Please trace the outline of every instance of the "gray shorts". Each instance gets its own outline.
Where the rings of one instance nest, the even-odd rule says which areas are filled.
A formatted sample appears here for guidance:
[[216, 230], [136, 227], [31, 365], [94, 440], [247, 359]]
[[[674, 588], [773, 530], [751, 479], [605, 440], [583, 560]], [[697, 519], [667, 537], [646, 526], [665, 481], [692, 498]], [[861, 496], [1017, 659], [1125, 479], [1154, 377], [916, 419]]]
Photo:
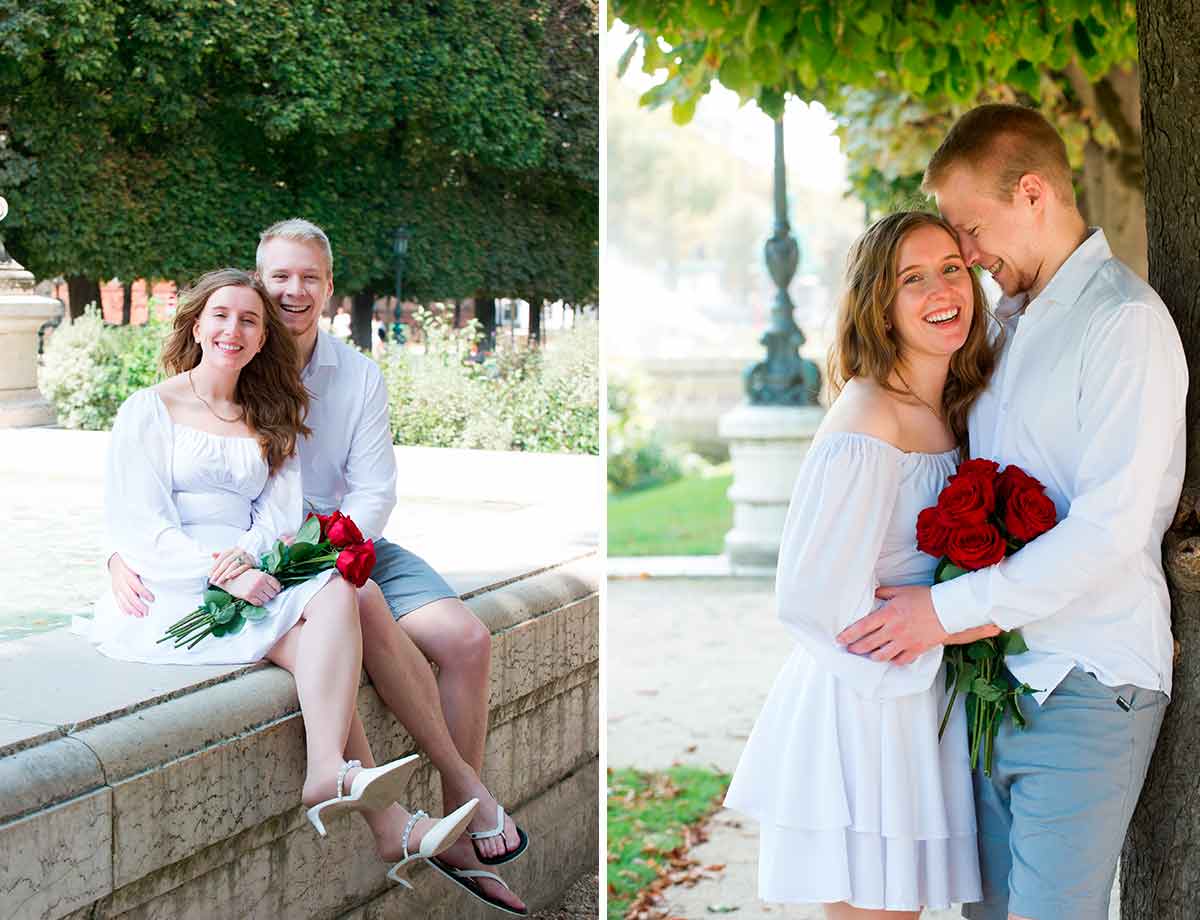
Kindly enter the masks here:
[[1021, 705], [1029, 724], [1023, 732], [1006, 719], [996, 738], [992, 777], [977, 769], [974, 780], [984, 901], [964, 906], [964, 916], [973, 920], [1005, 920], [1009, 912], [1035, 920], [1107, 920], [1110, 895], [1124, 838], [1143, 783], [1167, 703], [1164, 693], [1126, 685], [1107, 687], [1090, 674], [1075, 667], [1040, 707], [1030, 699]]
[[371, 577], [381, 589], [396, 621], [408, 613], [434, 601], [447, 598], [458, 598], [457, 594], [433, 568], [419, 556], [385, 539], [375, 540], [376, 561]]

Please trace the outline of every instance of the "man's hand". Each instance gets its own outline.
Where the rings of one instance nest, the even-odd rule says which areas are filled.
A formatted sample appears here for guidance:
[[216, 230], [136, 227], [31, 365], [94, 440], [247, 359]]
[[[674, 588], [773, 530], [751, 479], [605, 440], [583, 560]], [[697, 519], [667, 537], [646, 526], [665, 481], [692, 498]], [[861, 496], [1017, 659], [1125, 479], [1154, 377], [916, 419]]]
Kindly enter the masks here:
[[144, 585], [139, 575], [127, 566], [118, 554], [114, 553], [108, 562], [112, 592], [120, 609], [124, 614], [136, 617], [145, 617], [149, 612], [148, 605], [154, 601], [154, 596]]
[[949, 636], [938, 619], [932, 603], [930, 588], [926, 586], [904, 586], [900, 587], [879, 587], [875, 596], [888, 601], [884, 606], [848, 627], [837, 636], [837, 640], [855, 654], [868, 654], [875, 661], [889, 661], [898, 665], [908, 665], [930, 648], [944, 643]]

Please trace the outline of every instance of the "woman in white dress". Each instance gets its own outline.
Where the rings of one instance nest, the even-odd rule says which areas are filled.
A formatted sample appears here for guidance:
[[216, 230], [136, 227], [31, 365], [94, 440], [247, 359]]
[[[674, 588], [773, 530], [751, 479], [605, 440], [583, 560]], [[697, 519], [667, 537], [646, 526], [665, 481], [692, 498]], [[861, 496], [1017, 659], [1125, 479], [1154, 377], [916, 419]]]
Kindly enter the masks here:
[[[965, 448], [967, 411], [990, 374], [995, 359], [979, 284], [964, 263], [952, 229], [935, 215], [911, 212], [886, 216], [868, 229], [851, 250], [828, 376], [836, 397], [803, 463], [793, 493], [779, 556], [776, 591], [779, 616], [798, 640], [794, 652], [779, 674], [735, 772], [725, 804], [760, 821], [760, 897], [771, 902], [823, 903], [828, 918], [917, 917], [921, 909], [981, 899], [973, 803], [963, 708], [959, 704], [940, 745], [937, 732], [945, 698], [940, 646], [904, 667], [854, 655], [834, 640], [841, 630], [879, 606], [874, 594], [879, 585], [930, 583], [936, 560], [916, 549], [917, 512], [934, 503]], [[997, 631], [989, 628], [951, 637], [966, 643]]]
[[[438, 822], [394, 804], [416, 765], [416, 754], [376, 768], [355, 706], [362, 661], [361, 623], [356, 589], [333, 569], [283, 592], [274, 577], [255, 567], [257, 559], [280, 535], [296, 533], [305, 514], [296, 441], [309, 432], [303, 422], [308, 405], [294, 342], [262, 284], [242, 270], [224, 269], [207, 274], [182, 296], [161, 360], [170, 377], [159, 385], [135, 393], [121, 406], [113, 429], [106, 476], [106, 512], [112, 548], [140, 573], [153, 598], [146, 617], [125, 616], [109, 591], [98, 601], [90, 638], [107, 656], [135, 662], [194, 664], [238, 664], [278, 658], [294, 673], [305, 727], [308, 766], [302, 796], [315, 829], [324, 837], [324, 822], [338, 811], [361, 810], [372, 830], [380, 857], [391, 861], [432, 856], [453, 844], [471, 818], [476, 799]], [[207, 638], [191, 649], [158, 642], [170, 624], [196, 609], [210, 580], [235, 596], [267, 608], [269, 615], [231, 636]], [[286, 657], [278, 654], [292, 630], [296, 632]]]

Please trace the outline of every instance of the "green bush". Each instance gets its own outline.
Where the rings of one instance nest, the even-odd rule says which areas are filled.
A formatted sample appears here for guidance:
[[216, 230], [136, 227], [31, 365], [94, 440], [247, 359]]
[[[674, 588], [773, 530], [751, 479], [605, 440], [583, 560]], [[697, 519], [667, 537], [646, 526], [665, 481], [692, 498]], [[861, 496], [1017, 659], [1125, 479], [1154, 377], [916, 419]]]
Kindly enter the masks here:
[[[481, 332], [475, 320], [456, 330], [446, 314], [419, 309], [415, 316], [420, 333], [417, 347], [390, 347], [379, 361], [388, 388], [393, 441], [406, 445], [548, 452], [599, 453], [598, 366], [599, 330], [593, 321], [556, 334], [546, 348], [507, 348], [480, 364], [474, 354]], [[154, 319], [142, 326], [107, 325], [92, 307], [83, 316], [55, 331], [46, 346], [38, 385], [55, 407], [63, 427], [99, 430], [109, 429], [122, 402], [133, 392], [161, 380], [157, 357], [170, 325]]]
[[474, 320], [461, 330], [453, 328], [446, 313], [419, 310], [413, 316], [419, 331], [420, 348], [389, 348], [380, 361], [387, 382], [393, 437], [397, 444], [543, 452], [599, 453], [599, 331], [596, 322], [583, 322], [573, 329], [557, 333], [543, 349], [502, 345], [484, 364], [477, 361], [474, 353], [482, 332]]
[[651, 422], [642, 409], [644, 385], [635, 377], [616, 374], [610, 370], [607, 385], [608, 414], [607, 419], [608, 446], [607, 477], [611, 491], [626, 491], [675, 481], [683, 475], [687, 459], [679, 449], [663, 444], [654, 433]]
[[65, 323], [55, 330], [46, 346], [39, 374], [39, 388], [55, 407], [59, 424], [67, 428], [104, 431], [110, 428], [120, 406], [130, 394], [162, 379], [158, 356], [162, 341], [169, 328], [168, 324], [152, 319], [144, 325], [116, 326], [105, 323], [94, 304], [72, 323]]

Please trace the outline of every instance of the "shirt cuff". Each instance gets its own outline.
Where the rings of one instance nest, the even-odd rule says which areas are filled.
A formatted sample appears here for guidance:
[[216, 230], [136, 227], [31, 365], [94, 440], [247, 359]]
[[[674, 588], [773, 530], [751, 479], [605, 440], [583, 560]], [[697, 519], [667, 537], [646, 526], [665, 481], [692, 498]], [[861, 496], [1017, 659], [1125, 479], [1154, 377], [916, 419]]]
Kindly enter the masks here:
[[933, 586], [931, 590], [931, 598], [935, 612], [943, 628], [950, 634], [989, 624], [991, 621], [977, 610], [969, 582], [971, 575], [959, 577]]

